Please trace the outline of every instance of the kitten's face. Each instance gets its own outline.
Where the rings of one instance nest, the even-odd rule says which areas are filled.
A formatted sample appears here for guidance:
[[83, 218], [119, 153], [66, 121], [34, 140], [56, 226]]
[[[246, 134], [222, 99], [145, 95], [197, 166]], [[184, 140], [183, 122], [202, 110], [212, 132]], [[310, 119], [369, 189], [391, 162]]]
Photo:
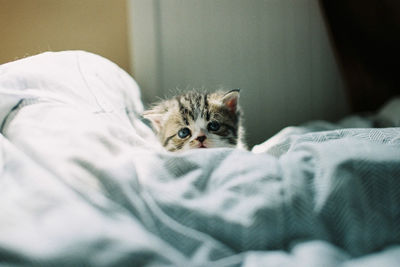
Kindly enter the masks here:
[[143, 116], [151, 121], [154, 129], [157, 133], [162, 145], [169, 151], [180, 151], [197, 148], [236, 147], [240, 141], [240, 114], [237, 103], [238, 103], [239, 90], [233, 90], [226, 93], [218, 92], [210, 94], [191, 92], [160, 103], [153, 108], [144, 112]]

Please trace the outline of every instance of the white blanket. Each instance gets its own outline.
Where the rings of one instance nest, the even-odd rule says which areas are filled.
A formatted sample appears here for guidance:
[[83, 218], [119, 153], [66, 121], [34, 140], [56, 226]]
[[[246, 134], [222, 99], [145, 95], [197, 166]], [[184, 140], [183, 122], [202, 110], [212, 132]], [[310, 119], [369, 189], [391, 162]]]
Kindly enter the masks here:
[[340, 125], [322, 123], [287, 129], [256, 149], [259, 154], [231, 149], [194, 150], [176, 154], [163, 151], [151, 131], [139, 118], [143, 108], [137, 84], [116, 65], [101, 57], [81, 51], [68, 51], [56, 53], [46, 53], [0, 66], [0, 263], [11, 266], [306, 266], [397, 266], [400, 260], [400, 128], [381, 128], [342, 129]]

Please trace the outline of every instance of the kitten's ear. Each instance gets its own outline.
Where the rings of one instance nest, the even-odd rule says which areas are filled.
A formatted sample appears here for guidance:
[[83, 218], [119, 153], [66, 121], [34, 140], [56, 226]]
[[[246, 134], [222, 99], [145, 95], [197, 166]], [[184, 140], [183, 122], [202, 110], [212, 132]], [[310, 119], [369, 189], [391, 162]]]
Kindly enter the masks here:
[[143, 112], [142, 115], [145, 119], [148, 119], [151, 123], [153, 128], [158, 132], [160, 131], [162, 124], [164, 116], [164, 113], [161, 113], [159, 110], [155, 109], [151, 109]]
[[234, 112], [232, 113], [236, 112], [238, 104], [239, 96], [240, 89], [234, 89], [230, 91], [226, 92], [222, 98], [222, 103], [227, 107], [229, 111]]

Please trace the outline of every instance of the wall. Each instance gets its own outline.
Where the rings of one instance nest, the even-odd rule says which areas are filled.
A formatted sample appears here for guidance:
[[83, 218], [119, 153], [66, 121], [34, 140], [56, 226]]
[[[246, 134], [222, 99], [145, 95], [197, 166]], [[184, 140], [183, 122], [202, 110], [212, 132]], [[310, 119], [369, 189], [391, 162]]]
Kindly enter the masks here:
[[241, 103], [245, 113], [245, 124], [250, 145], [261, 142], [286, 126], [293, 125], [316, 119], [335, 120], [340, 118], [348, 112], [348, 105], [345, 97], [343, 81], [339, 72], [317, 0], [187, 0], [130, 0], [129, 5], [131, 17], [132, 48], [133, 54], [132, 66], [135, 71], [135, 77], [142, 87], [145, 101], [152, 101], [167, 94], [171, 89], [196, 87], [217, 88], [241, 88]]
[[46, 51], [72, 50], [76, 49], [85, 50], [99, 54], [115, 62], [128, 71], [130, 70], [127, 30], [127, 23], [126, 0], [70, 0], [66, 1], [46, 0], [0, 0], [0, 64], [20, 58]]

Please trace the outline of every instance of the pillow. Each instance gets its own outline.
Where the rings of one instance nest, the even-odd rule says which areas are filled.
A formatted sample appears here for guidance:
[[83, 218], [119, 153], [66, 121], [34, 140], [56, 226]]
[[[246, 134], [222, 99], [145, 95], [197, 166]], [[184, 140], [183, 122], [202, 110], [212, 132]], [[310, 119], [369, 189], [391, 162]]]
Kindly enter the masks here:
[[140, 99], [140, 93], [138, 85], [129, 75], [116, 65], [110, 61], [97, 55], [82, 51], [64, 51], [62, 52], [48, 52], [9, 63], [0, 66], [0, 88], [2, 96], [15, 95], [21, 98], [32, 97], [43, 98], [81, 106], [89, 109], [95, 112], [103, 111], [124, 112], [125, 107], [131, 111], [136, 112], [140, 112], [144, 109]]

